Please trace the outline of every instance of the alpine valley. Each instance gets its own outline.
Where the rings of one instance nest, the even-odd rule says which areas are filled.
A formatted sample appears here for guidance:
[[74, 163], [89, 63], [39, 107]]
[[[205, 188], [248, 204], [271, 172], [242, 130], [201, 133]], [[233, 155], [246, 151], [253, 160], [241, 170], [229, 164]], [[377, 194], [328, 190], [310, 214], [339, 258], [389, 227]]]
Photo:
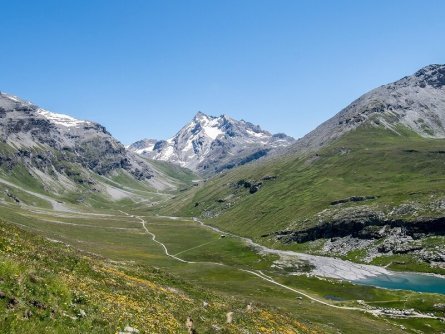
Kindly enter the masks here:
[[251, 123], [224, 115], [217, 117], [200, 112], [173, 137], [167, 140], [144, 139], [125, 147], [100, 124], [51, 112], [13, 95], [0, 92], [0, 329], [6, 333], [393, 333], [443, 333], [445, 317], [445, 99], [445, 65], [429, 65], [406, 77], [368, 92], [298, 141], [284, 134], [272, 134]]

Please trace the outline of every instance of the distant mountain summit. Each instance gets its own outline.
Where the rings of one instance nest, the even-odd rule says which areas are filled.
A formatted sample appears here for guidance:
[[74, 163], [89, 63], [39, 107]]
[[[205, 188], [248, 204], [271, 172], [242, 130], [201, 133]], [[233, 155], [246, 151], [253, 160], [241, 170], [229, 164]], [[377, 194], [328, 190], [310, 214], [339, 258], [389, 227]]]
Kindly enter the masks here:
[[199, 172], [209, 174], [232, 168], [262, 157], [266, 155], [272, 150], [292, 144], [294, 139], [284, 134], [272, 134], [251, 123], [242, 120], [238, 121], [226, 115], [222, 115], [218, 117], [210, 116], [198, 111], [191, 122], [184, 126], [173, 138], [158, 141], [150, 139], [141, 140], [129, 146], [129, 150], [152, 159], [168, 161]]
[[364, 125], [387, 128], [396, 133], [399, 131], [399, 127], [408, 128], [423, 137], [440, 138], [445, 138], [445, 65], [432, 64], [419, 70], [411, 76], [407, 76], [395, 82], [378, 87], [363, 95], [330, 119], [323, 123], [314, 130], [299, 140], [291, 147], [291, 151], [312, 150], [326, 145], [350, 131]]

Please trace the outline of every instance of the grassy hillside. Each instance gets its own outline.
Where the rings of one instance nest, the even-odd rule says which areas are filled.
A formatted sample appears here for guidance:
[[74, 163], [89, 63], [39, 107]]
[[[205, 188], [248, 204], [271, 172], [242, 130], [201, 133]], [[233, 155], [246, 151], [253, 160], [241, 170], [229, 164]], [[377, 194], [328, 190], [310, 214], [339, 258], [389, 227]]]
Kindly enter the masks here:
[[104, 208], [134, 206], [135, 203], [142, 203], [146, 206], [163, 201], [176, 191], [192, 187], [193, 181], [198, 177], [189, 170], [166, 163], [155, 163], [156, 175], [153, 180], [145, 181], [138, 181], [129, 173], [122, 169], [117, 169], [106, 175], [99, 175], [82, 168], [77, 164], [64, 161], [60, 162], [67, 175], [54, 172], [42, 171], [36, 168], [31, 168], [20, 161], [11, 165], [0, 162], [0, 201], [50, 208], [54, 206], [50, 204], [56, 202], [68, 206], [73, 205], [77, 206], [82, 205], [85, 209], [94, 208]]
[[[445, 177], [443, 173], [445, 162], [445, 140], [423, 138], [403, 128], [398, 129], [400, 134], [381, 128], [363, 126], [349, 133], [328, 146], [315, 153], [296, 156], [286, 156], [256, 164], [245, 166], [213, 178], [197, 189], [177, 196], [173, 201], [162, 208], [161, 212], [195, 216], [212, 217], [211, 223], [239, 234], [258, 238], [262, 235], [287, 228], [302, 229], [317, 225], [320, 219], [319, 213], [325, 218], [341, 209], [360, 206], [408, 220], [420, 217], [435, 217], [443, 215], [444, 211], [441, 202], [445, 196]], [[335, 207], [332, 202], [349, 198], [354, 196], [370, 196], [374, 199], [361, 202], [350, 202]], [[403, 204], [412, 204], [416, 206], [416, 213], [393, 211]], [[261, 183], [258, 191], [251, 193], [249, 187], [245, 187], [245, 181], [253, 185]]]
[[[399, 309], [412, 308], [419, 312], [440, 315], [440, 311], [433, 305], [445, 302], [441, 295], [389, 290], [361, 286], [335, 280], [312, 277], [288, 275], [287, 271], [275, 266], [276, 256], [259, 254], [237, 237], [220, 238], [220, 234], [210, 230], [191, 220], [166, 218], [153, 216], [138, 216], [146, 221], [145, 227], [173, 254], [193, 263], [184, 263], [167, 256], [161, 246], [143, 228], [139, 218], [118, 211], [60, 212], [35, 208], [22, 208], [14, 204], [0, 205], [0, 216], [33, 233], [25, 233], [8, 224], [2, 224], [1, 236], [0, 263], [7, 267], [19, 265], [15, 271], [0, 276], [7, 279], [0, 283], [0, 290], [5, 292], [6, 321], [19, 321], [16, 332], [21, 334], [26, 326], [47, 326], [47, 332], [59, 332], [69, 319], [59, 318], [60, 324], [46, 318], [32, 319], [30, 324], [22, 316], [29, 308], [35, 314], [28, 301], [38, 300], [48, 305], [48, 299], [62, 311], [74, 317], [82, 309], [94, 319], [109, 318], [99, 310], [117, 309], [111, 316], [118, 318], [124, 305], [102, 298], [108, 294], [120, 295], [131, 300], [142, 308], [152, 309], [153, 300], [166, 306], [181, 326], [181, 318], [191, 315], [195, 318], [198, 333], [213, 333], [208, 327], [209, 321], [224, 329], [225, 313], [234, 309], [237, 329], [243, 328], [253, 333], [270, 333], [267, 328], [257, 329], [258, 319], [244, 319], [246, 304], [253, 301], [255, 311], [265, 310], [273, 315], [270, 320], [276, 323], [274, 330], [285, 324], [299, 324], [321, 333], [354, 333], [358, 322], [363, 333], [385, 332], [402, 333], [400, 326], [407, 327], [411, 332], [442, 328], [441, 320], [427, 319], [395, 319], [375, 317], [360, 311], [352, 311], [341, 307], [363, 307], [357, 300], [364, 300], [369, 306], [390, 307]], [[68, 296], [86, 293], [91, 296], [88, 304], [82, 304], [73, 310], [65, 304], [67, 298], [58, 301], [46, 293], [51, 278], [63, 283], [64, 290], [69, 290]], [[141, 314], [137, 308], [129, 308], [124, 319], [116, 320], [103, 333], [128, 323], [141, 329], [139, 324], [149, 320], [149, 314]], [[290, 286], [332, 306], [326, 306], [245, 272], [245, 269], [263, 272], [282, 284]], [[162, 302], [164, 297], [156, 297], [156, 291], [164, 293], [179, 291], [188, 296], [191, 304], [175, 300], [176, 305]], [[42, 278], [39, 295], [29, 294], [29, 273], [35, 273]], [[136, 279], [158, 284], [154, 291], [128, 282]], [[20, 308], [7, 309], [11, 297], [21, 300]], [[78, 332], [79, 319], [66, 332]], [[35, 232], [59, 243], [49, 242], [33, 235]], [[210, 308], [201, 307], [204, 300], [212, 304]], [[115, 275], [121, 276], [124, 271], [126, 279], [118, 280]], [[80, 270], [74, 263], [83, 262]], [[86, 332], [102, 332], [97, 328]], [[296, 325], [296, 333], [302, 330]], [[221, 329], [220, 333], [232, 332]]]
[[157, 160], [149, 160], [149, 162], [159, 170], [163, 172], [166, 175], [174, 179], [180, 180], [186, 184], [190, 184], [194, 180], [200, 179], [193, 171], [186, 168], [183, 168], [179, 166], [165, 161]]
[[[239, 333], [243, 331], [265, 333], [316, 333], [316, 329], [299, 322], [284, 314], [278, 314], [272, 310], [258, 307], [250, 312], [246, 312], [246, 305], [242, 302], [213, 294], [208, 291], [192, 285], [152, 267], [132, 264], [131, 262], [113, 262], [97, 256], [77, 251], [61, 243], [50, 242], [0, 221], [0, 327], [4, 333], [115, 333], [128, 325], [135, 327], [142, 333], [186, 333], [185, 322], [187, 316], [194, 318], [197, 333]], [[225, 323], [227, 311], [234, 311], [236, 321], [230, 325]], [[203, 301], [210, 303], [207, 307], [203, 307]]]
[[[191, 311], [194, 319], [200, 319], [197, 325], [198, 333], [210, 333], [207, 322], [208, 318], [219, 327], [223, 326], [226, 310], [235, 309], [237, 328], [247, 328], [252, 333], [268, 333], [267, 328], [254, 331], [256, 320], [243, 320], [245, 308], [248, 302], [253, 302], [256, 310], [263, 309], [274, 314], [272, 319], [286, 317], [282, 322], [275, 320], [278, 324], [297, 323], [322, 333], [354, 333], [359, 322], [363, 333], [386, 332], [400, 333], [400, 325], [415, 331], [441, 328], [441, 320], [427, 319], [391, 319], [371, 316], [360, 311], [352, 311], [341, 307], [363, 307], [357, 300], [364, 300], [369, 306], [390, 307], [400, 309], [413, 308], [419, 312], [440, 315], [434, 305], [445, 301], [441, 295], [388, 290], [360, 286], [345, 282], [302, 275], [288, 275], [288, 270], [275, 266], [276, 256], [258, 253], [239, 238], [232, 236], [220, 237], [220, 233], [211, 230], [190, 219], [174, 219], [153, 215], [141, 204], [125, 207], [129, 215], [121, 211], [123, 203], [115, 203], [115, 208], [103, 210], [71, 206], [69, 212], [27, 206], [7, 202], [0, 205], [0, 217], [24, 229], [62, 243], [48, 242], [29, 233], [22, 232], [10, 225], [5, 225], [0, 235], [4, 240], [5, 247], [0, 249], [0, 263], [7, 265], [19, 264], [19, 269], [7, 275], [0, 274], [2, 278], [9, 277], [5, 284], [0, 283], [0, 291], [9, 291], [7, 298], [15, 297], [26, 302], [14, 311], [8, 311], [7, 315], [15, 314], [14, 319], [20, 319], [29, 306], [27, 301], [33, 298], [48, 304], [44, 292], [48, 287], [42, 287], [42, 297], [29, 295], [27, 289], [15, 289], [27, 281], [29, 272], [45, 273], [66, 284], [70, 283], [66, 288], [76, 294], [86, 291], [92, 297], [90, 306], [78, 306], [85, 312], [99, 318], [107, 316], [94, 313], [95, 307], [100, 309], [105, 293], [128, 295], [144, 308], [152, 301], [154, 292], [145, 290], [129, 291], [124, 289], [129, 283], [126, 279], [110, 286], [108, 279], [116, 280], [107, 268], [102, 276], [102, 266], [111, 266], [113, 270], [124, 271], [126, 275], [158, 284], [162, 289], [183, 291], [194, 301], [193, 308], [179, 301], [177, 307], [166, 303], [178, 322]], [[307, 298], [264, 280], [243, 270], [261, 271], [278, 282], [290, 286], [332, 306], [324, 305]], [[216, 304], [219, 300], [224, 306], [224, 312], [214, 311], [213, 315], [203, 316], [201, 304], [204, 300]], [[126, 320], [111, 322], [117, 328], [125, 322], [134, 326], [139, 326], [136, 309], [129, 309]], [[85, 270], [77, 272], [71, 261], [79, 262], [76, 257], [82, 258], [93, 271]], [[56, 322], [47, 322], [47, 332], [58, 332], [66, 319], [62, 319], [60, 327]], [[192, 263], [185, 263], [165, 255], [165, 249], [157, 242], [162, 242], [170, 253]], [[75, 317], [75, 311], [69, 313], [64, 301], [56, 301], [62, 311]], [[26, 324], [19, 322], [16, 332], [21, 333]], [[118, 309], [120, 304], [112, 304], [105, 309]], [[65, 273], [74, 275], [69, 281]], [[75, 285], [86, 280], [87, 285]], [[154, 242], [151, 233], [157, 234]], [[42, 326], [40, 321], [32, 326]], [[77, 252], [74, 248], [90, 253]], [[77, 332], [75, 328], [67, 332]]]

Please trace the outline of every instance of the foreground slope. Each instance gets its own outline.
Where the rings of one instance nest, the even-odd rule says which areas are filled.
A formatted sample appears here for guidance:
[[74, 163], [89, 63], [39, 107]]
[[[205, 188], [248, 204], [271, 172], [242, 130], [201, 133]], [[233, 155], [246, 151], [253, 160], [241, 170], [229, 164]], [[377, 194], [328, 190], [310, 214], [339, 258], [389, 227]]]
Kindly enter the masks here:
[[173, 205], [167, 205], [161, 212], [176, 210], [179, 214], [198, 215], [212, 219], [208, 221], [225, 229], [269, 243], [274, 243], [275, 247], [289, 247], [326, 254], [344, 256], [356, 260], [390, 265], [395, 268], [444, 272], [445, 254], [444, 242], [445, 228], [445, 179], [442, 172], [445, 161], [444, 147], [445, 91], [445, 65], [431, 65], [395, 83], [381, 87], [363, 96], [333, 118], [296, 143], [288, 154], [253, 166], [245, 166], [210, 180], [199, 188], [177, 197]]
[[[139, 277], [160, 285], [170, 291], [199, 301], [184, 314], [194, 317], [198, 333], [229, 332], [224, 326], [226, 311], [219, 313], [210, 331], [205, 325], [214, 318], [206, 313], [203, 300], [211, 305], [209, 311], [214, 309], [218, 300], [228, 307], [224, 310], [234, 312], [234, 327], [248, 333], [276, 333], [278, 328], [287, 333], [282, 327], [265, 325], [259, 328], [246, 323], [245, 315], [265, 310], [286, 318], [286, 324], [296, 327], [296, 332], [310, 329], [317, 332], [330, 333], [355, 333], [359, 323], [362, 333], [388, 332], [403, 333], [402, 326], [413, 332], [429, 332], [442, 328], [441, 310], [445, 297], [438, 295], [380, 289], [355, 285], [344, 281], [301, 275], [290, 275], [289, 270], [306, 272], [310, 268], [299, 260], [291, 262], [291, 269], [276, 255], [262, 253], [244, 240], [235, 236], [221, 238], [220, 234], [192, 219], [155, 216], [149, 214], [146, 207], [126, 208], [132, 215], [116, 209], [98, 210], [87, 212], [60, 212], [33, 207], [19, 207], [15, 204], [1, 204], [0, 216], [24, 229], [44, 236], [53, 242], [41, 245], [51, 251], [47, 258], [38, 254], [45, 253], [38, 247], [22, 254], [28, 239], [33, 245], [40, 245], [39, 239], [27, 234], [17, 233], [16, 238], [0, 254], [7, 256], [0, 259], [0, 263], [8, 263], [8, 258], [16, 262], [22, 262], [20, 255], [28, 259], [20, 269], [25, 275], [9, 279], [0, 289], [7, 291], [17, 287], [18, 282], [26, 281], [26, 267], [36, 272], [71, 272], [73, 268], [70, 262], [57, 255], [68, 245], [103, 257], [88, 255], [95, 268], [100, 268], [103, 261], [117, 269], [124, 269], [127, 275]], [[102, 289], [106, 287], [120, 295], [120, 289], [111, 275], [90, 287], [82, 285], [77, 286], [76, 291], [80, 292], [85, 289], [92, 296], [101, 296]], [[37, 325], [57, 328], [58, 324], [54, 319], [36, 318]], [[150, 292], [136, 290], [139, 300], [155, 303]], [[137, 323], [132, 315], [140, 316], [135, 309], [127, 307], [126, 316], [130, 325]], [[82, 276], [91, 277], [85, 270], [80, 273], [74, 267], [76, 283], [82, 282]], [[262, 320], [273, 321], [267, 313], [259, 312]], [[7, 304], [14, 297], [14, 293], [8, 293], [5, 298]], [[246, 312], [249, 301], [253, 303], [253, 312]], [[91, 310], [82, 304], [85, 314], [91, 314]], [[122, 304], [112, 304], [116, 308], [122, 313]], [[252, 317], [251, 322], [258, 324], [258, 319]], [[44, 260], [44, 268], [40, 265], [38, 260]], [[17, 308], [18, 315], [26, 310]], [[162, 274], [160, 281], [154, 273]], [[182, 310], [182, 304], [178, 302], [178, 309]], [[28, 297], [15, 298], [27, 301]], [[17, 231], [11, 226], [11, 234]], [[29, 320], [23, 319], [22, 326]], [[393, 319], [392, 314], [400, 314]], [[154, 333], [164, 333], [155, 329]], [[221, 294], [227, 297], [217, 297]]]
[[[258, 307], [247, 313], [245, 303], [217, 295], [192, 285], [152, 267], [124, 262], [113, 262], [97, 256], [77, 251], [62, 243], [52, 242], [24, 231], [4, 222], [0, 222], [0, 327], [4, 333], [113, 333], [123, 330], [127, 326], [135, 327], [142, 333], [186, 333], [185, 319], [189, 316], [195, 319], [194, 324], [197, 333], [239, 333], [243, 332], [278, 333], [316, 333], [317, 330], [299, 322], [284, 314], [278, 314], [274, 311]], [[236, 321], [231, 324], [225, 324], [226, 313], [230, 311], [236, 311]]]

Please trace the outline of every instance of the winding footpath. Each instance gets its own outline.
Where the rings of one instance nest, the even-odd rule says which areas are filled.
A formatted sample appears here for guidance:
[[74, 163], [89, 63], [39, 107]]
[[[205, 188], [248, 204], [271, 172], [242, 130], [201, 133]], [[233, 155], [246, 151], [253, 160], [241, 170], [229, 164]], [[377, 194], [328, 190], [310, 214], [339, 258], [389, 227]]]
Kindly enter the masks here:
[[[315, 302], [328, 307], [352, 311], [357, 311], [367, 313], [376, 316], [386, 316], [406, 318], [413, 318], [436, 319], [445, 320], [444, 318], [442, 318], [426, 314], [415, 312], [408, 314], [389, 314], [383, 309], [370, 309], [358, 307], [335, 305], [318, 299], [291, 287], [278, 282], [271, 277], [266, 275], [261, 270], [256, 271], [237, 268], [233, 268], [253, 275], [262, 280], [288, 290], [305, 297]], [[146, 233], [151, 236], [151, 240], [158, 244], [163, 248], [165, 255], [182, 263], [193, 264], [206, 264], [222, 266], [228, 266], [225, 264], [216, 262], [192, 261], [188, 261], [178, 257], [177, 255], [186, 251], [179, 252], [175, 255], [169, 253], [168, 248], [161, 242], [156, 239], [156, 235], [150, 231], [146, 226], [147, 223], [141, 216], [131, 215], [126, 212], [119, 210], [125, 215], [138, 220]], [[192, 220], [218, 233], [224, 233], [225, 235], [229, 235], [240, 238], [243, 240], [256, 245], [252, 240], [229, 233], [224, 232], [214, 227], [207, 225], [195, 218]], [[171, 217], [172, 219], [176, 220], [180, 217]], [[203, 246], [202, 244], [194, 248]]]
[[210, 264], [214, 265], [225, 266], [225, 264], [221, 263], [213, 262], [209, 262], [199, 261], [201, 262], [188, 261], [180, 258], [173, 254], [170, 254], [166, 246], [161, 242], [156, 239], [156, 235], [150, 231], [148, 229], [146, 226], [147, 222], [140, 216], [131, 215], [126, 212], [119, 210], [121, 212], [127, 216], [137, 219], [146, 233], [147, 234], [151, 236], [152, 241], [158, 244], [163, 248], [165, 255], [178, 261], [183, 263], [192, 264]]

